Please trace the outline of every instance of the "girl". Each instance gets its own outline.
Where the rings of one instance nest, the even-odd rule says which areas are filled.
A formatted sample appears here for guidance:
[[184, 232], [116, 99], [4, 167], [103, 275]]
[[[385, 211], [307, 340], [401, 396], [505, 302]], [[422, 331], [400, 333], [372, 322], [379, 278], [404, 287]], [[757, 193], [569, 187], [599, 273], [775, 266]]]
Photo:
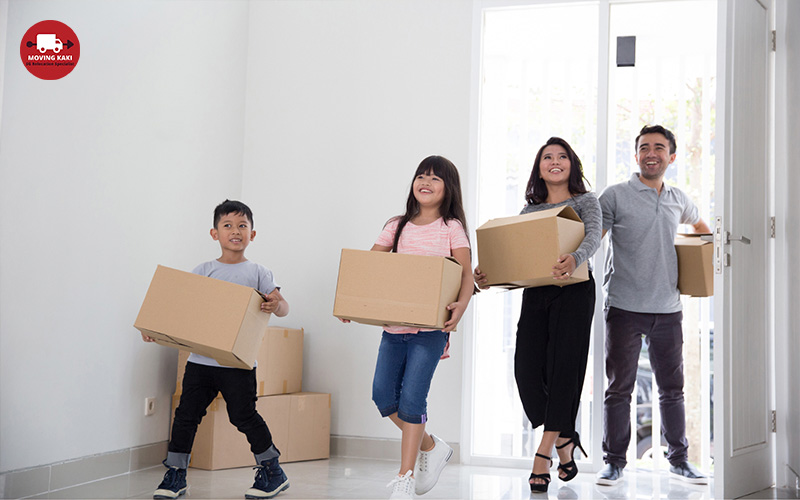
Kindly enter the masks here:
[[[576, 447], [584, 453], [575, 425], [587, 361], [590, 333], [595, 301], [595, 286], [590, 267], [589, 280], [563, 287], [549, 286], [525, 289], [518, 326], [515, 356], [515, 377], [525, 412], [534, 428], [544, 423], [544, 433], [535, 457], [529, 481], [532, 492], [546, 492], [551, 479], [549, 472], [554, 444], [559, 456], [559, 479], [569, 481], [577, 475], [578, 469], [573, 457]], [[552, 136], [537, 154], [526, 190], [526, 204], [522, 214], [567, 205], [572, 206], [584, 222], [586, 236], [575, 252], [560, 256], [553, 267], [553, 280], [568, 279], [578, 266], [589, 259], [599, 247], [602, 233], [602, 213], [597, 197], [586, 189], [580, 160], [566, 141]], [[473, 275], [478, 285], [483, 289], [487, 279], [477, 266]]]
[[473, 292], [470, 251], [458, 171], [450, 161], [440, 156], [430, 156], [422, 161], [416, 171], [407, 201], [405, 214], [389, 220], [371, 250], [376, 251], [454, 257], [462, 266], [462, 284], [457, 300], [446, 307], [452, 314], [442, 330], [430, 331], [404, 327], [387, 327], [382, 336], [373, 383], [373, 399], [383, 417], [387, 417], [402, 431], [401, 464], [398, 476], [388, 485], [394, 488], [390, 498], [412, 498], [413, 493], [424, 494], [435, 485], [442, 470], [452, 455], [453, 449], [439, 438], [425, 431], [427, 419], [427, 397], [433, 375], [439, 360], [448, 357], [449, 335], [456, 327], [466, 309]]

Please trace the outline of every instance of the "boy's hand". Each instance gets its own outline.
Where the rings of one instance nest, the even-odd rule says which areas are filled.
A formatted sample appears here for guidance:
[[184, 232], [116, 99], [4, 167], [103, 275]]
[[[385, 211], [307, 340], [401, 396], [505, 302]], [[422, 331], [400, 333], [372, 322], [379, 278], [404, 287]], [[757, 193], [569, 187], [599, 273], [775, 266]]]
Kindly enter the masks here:
[[261, 311], [267, 313], [275, 313], [284, 299], [276, 287], [270, 294], [266, 296], [266, 301], [261, 304]]
[[152, 338], [148, 336], [143, 333], [141, 333], [142, 339], [145, 342], [155, 342], [155, 339]]

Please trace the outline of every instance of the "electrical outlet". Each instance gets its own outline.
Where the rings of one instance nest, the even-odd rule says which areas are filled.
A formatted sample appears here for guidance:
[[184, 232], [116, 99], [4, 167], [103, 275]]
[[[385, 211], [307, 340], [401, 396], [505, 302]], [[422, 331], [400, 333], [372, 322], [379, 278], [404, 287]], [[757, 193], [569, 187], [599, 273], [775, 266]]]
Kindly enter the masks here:
[[146, 416], [150, 416], [154, 414], [156, 409], [156, 398], [146, 398], [145, 401], [145, 406], [144, 415]]

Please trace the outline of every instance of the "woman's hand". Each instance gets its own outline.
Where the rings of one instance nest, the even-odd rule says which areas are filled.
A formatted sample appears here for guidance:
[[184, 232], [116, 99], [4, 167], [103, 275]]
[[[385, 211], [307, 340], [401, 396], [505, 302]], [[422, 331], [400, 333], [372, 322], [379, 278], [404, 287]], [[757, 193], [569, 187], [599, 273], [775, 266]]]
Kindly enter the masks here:
[[488, 281], [485, 274], [480, 271], [479, 267], [475, 267], [473, 274], [473, 279], [477, 285], [479, 289], [487, 289], [490, 287], [486, 284]]
[[560, 256], [553, 268], [552, 276], [557, 280], [565, 280], [570, 278], [574, 272], [577, 266], [574, 257], [570, 254], [565, 254]]
[[151, 337], [146, 335], [143, 333], [141, 333], [142, 339], [145, 342], [155, 342], [155, 339], [151, 338]]

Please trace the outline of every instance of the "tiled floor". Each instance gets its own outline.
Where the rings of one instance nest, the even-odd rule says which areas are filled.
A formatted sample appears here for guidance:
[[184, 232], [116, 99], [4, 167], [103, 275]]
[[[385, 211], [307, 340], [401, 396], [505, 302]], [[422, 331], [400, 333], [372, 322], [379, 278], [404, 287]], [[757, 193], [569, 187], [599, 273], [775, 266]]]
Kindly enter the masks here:
[[[602, 487], [594, 484], [594, 474], [583, 473], [567, 484], [554, 479], [547, 494], [531, 494], [527, 482], [528, 470], [460, 465], [449, 465], [443, 472], [437, 485], [421, 498], [438, 499], [543, 499], [548, 498], [571, 499], [689, 499], [704, 500], [713, 498], [711, 486], [694, 486], [671, 480], [664, 474], [655, 474], [643, 470], [632, 472], [627, 469], [624, 481], [616, 487]], [[327, 460], [284, 464], [284, 468], [292, 486], [275, 498], [282, 499], [383, 499], [390, 495], [386, 485], [397, 471], [396, 462], [350, 458], [334, 458]], [[152, 498], [152, 493], [163, 476], [164, 468], [160, 466], [142, 471], [55, 492], [34, 498], [69, 499], [139, 499]], [[189, 490], [185, 499], [241, 499], [245, 490], [253, 483], [254, 471], [248, 468], [217, 471], [188, 470]], [[796, 496], [781, 496], [795, 493], [772, 490], [746, 498], [800, 498]]]

